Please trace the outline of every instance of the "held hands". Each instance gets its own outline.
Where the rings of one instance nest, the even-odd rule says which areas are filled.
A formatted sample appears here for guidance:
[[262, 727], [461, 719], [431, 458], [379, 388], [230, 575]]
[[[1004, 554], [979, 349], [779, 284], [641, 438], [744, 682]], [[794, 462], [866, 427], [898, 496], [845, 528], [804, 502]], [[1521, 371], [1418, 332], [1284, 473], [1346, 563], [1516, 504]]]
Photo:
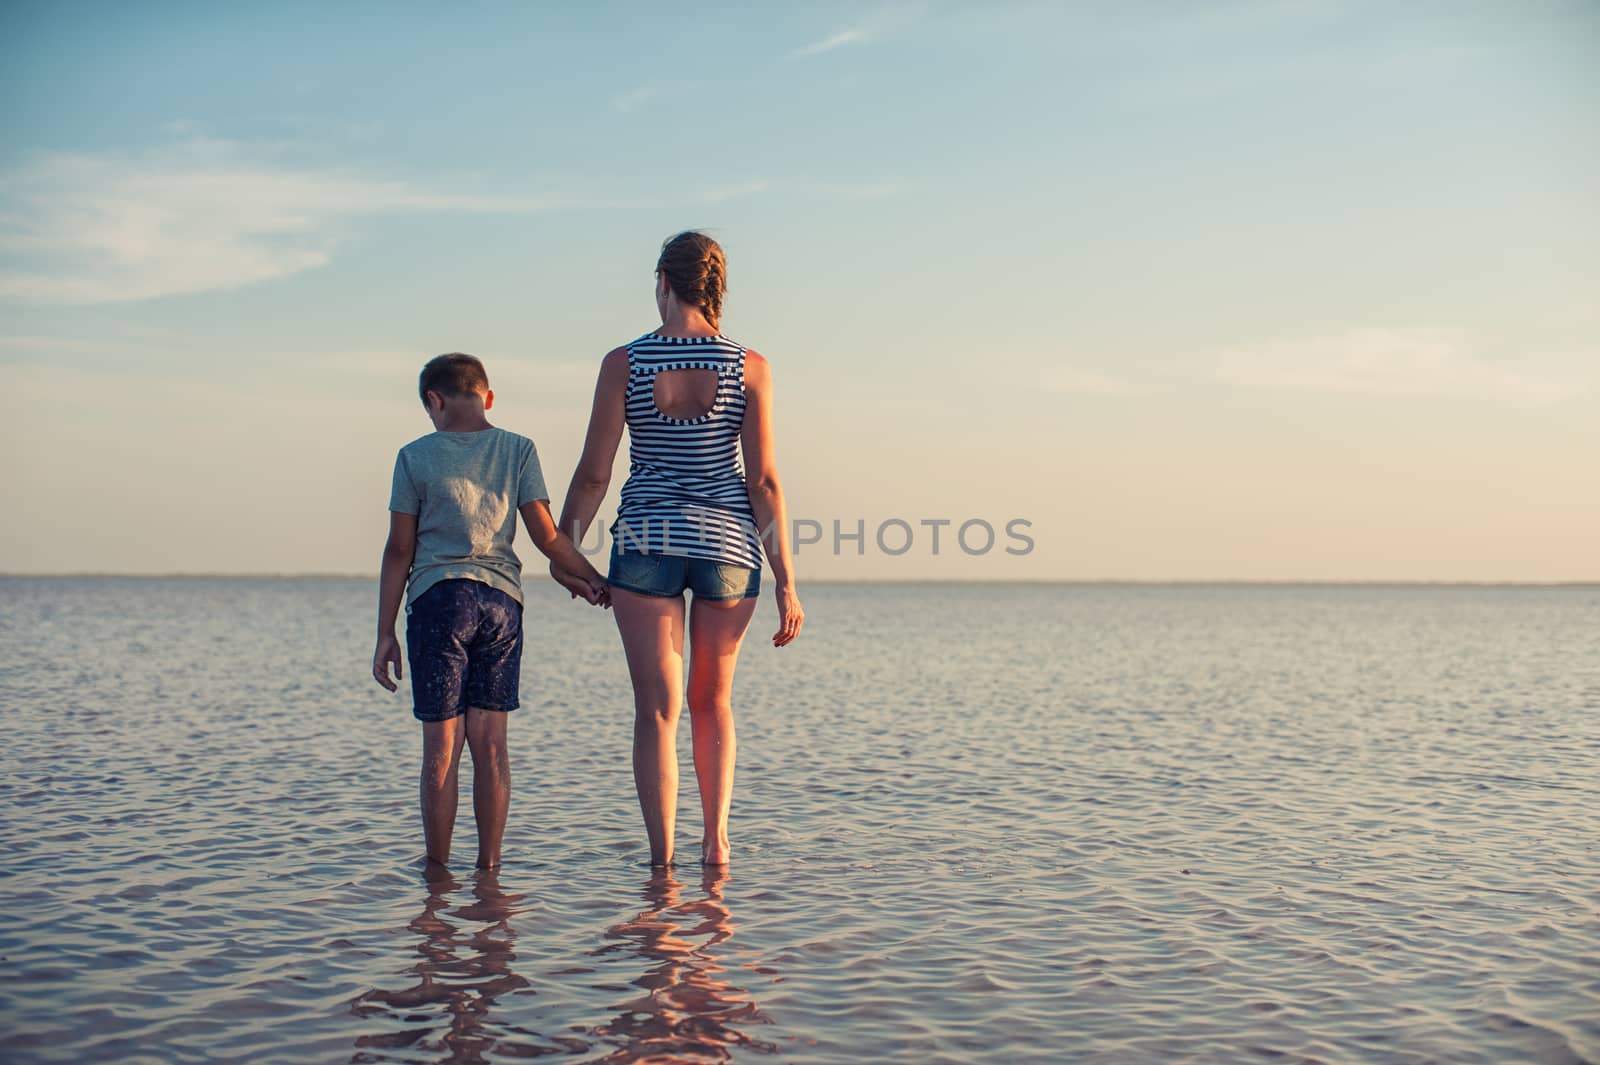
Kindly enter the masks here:
[[[372, 671], [375, 681], [391, 692], [397, 691], [397, 681], [403, 677], [401, 652], [397, 637], [392, 633], [379, 635], [373, 659]], [[394, 677], [390, 679], [389, 666], [393, 665]]]
[[550, 566], [550, 574], [555, 581], [568, 590], [572, 598], [582, 598], [588, 603], [609, 609], [611, 605], [609, 589], [604, 580], [599, 577], [597, 571], [593, 577], [572, 573], [552, 562]]
[[776, 600], [780, 623], [780, 627], [773, 637], [774, 647], [782, 647], [793, 641], [798, 635], [803, 624], [804, 614], [795, 587], [791, 584], [778, 586]]

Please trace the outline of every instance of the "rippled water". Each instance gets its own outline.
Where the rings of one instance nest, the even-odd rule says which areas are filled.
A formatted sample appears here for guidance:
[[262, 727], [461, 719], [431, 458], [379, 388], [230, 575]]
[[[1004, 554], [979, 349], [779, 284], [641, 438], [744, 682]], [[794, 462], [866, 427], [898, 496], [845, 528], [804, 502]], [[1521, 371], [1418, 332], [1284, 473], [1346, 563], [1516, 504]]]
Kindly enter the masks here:
[[[1600, 861], [1594, 812], [1600, 751], [1600, 590], [1339, 587], [819, 586], [806, 589], [807, 631], [796, 646], [774, 652], [764, 605], [734, 693], [741, 743], [730, 877], [650, 876], [628, 768], [630, 697], [611, 619], [541, 585], [530, 598], [523, 707], [512, 720], [514, 799], [501, 874], [425, 880], [414, 804], [419, 735], [404, 698], [383, 694], [367, 676], [375, 588], [366, 581], [84, 579], [0, 580], [0, 712], [4, 712], [0, 1056], [9, 1061], [490, 1062], [549, 1055], [584, 1061], [1007, 1062], [1571, 1062], [1600, 1060]], [[682, 847], [698, 837], [685, 721]], [[464, 802], [456, 851], [471, 859], [470, 802]]]

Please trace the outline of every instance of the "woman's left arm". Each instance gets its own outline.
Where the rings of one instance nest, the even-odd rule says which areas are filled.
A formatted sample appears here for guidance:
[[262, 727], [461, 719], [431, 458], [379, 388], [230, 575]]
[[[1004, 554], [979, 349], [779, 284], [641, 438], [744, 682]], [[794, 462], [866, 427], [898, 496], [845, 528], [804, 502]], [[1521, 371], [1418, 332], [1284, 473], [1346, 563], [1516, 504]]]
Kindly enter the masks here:
[[775, 583], [780, 625], [773, 638], [774, 646], [784, 646], [798, 637], [804, 616], [795, 585], [790, 548], [786, 503], [778, 473], [773, 442], [771, 373], [767, 359], [747, 348], [745, 368], [746, 411], [741, 433], [747, 491]]

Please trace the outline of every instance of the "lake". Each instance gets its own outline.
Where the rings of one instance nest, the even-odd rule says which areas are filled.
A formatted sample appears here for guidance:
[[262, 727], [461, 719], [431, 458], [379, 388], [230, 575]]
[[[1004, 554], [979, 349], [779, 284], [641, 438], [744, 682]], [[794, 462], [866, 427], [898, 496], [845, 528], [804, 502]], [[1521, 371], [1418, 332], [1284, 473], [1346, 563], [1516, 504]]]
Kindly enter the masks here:
[[[510, 720], [514, 788], [502, 870], [475, 875], [469, 791], [450, 876], [424, 876], [415, 796], [420, 736], [405, 695], [383, 693], [369, 677], [376, 581], [309, 578], [7, 578], [0, 581], [0, 713], [4, 713], [0, 1056], [12, 1062], [505, 1062], [545, 1056], [588, 1062], [1600, 1062], [1600, 588], [1284, 585], [801, 585], [808, 623], [796, 645], [775, 651], [771, 602], [758, 611], [733, 695], [740, 739], [730, 871], [710, 876], [692, 864], [652, 876], [629, 769], [631, 698], [613, 620], [542, 581], [529, 589], [522, 706]], [[679, 850], [696, 856], [699, 828], [685, 714]]]

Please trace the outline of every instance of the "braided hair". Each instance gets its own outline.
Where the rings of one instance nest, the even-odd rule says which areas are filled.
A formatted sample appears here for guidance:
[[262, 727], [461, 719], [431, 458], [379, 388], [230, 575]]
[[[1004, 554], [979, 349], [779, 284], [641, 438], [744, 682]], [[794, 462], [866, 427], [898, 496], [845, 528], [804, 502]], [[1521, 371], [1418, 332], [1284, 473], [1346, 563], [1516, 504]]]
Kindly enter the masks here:
[[657, 271], [665, 276], [670, 287], [682, 302], [699, 307], [713, 328], [718, 328], [726, 286], [726, 263], [722, 248], [714, 239], [701, 232], [691, 230], [677, 234], [664, 242], [656, 267]]

